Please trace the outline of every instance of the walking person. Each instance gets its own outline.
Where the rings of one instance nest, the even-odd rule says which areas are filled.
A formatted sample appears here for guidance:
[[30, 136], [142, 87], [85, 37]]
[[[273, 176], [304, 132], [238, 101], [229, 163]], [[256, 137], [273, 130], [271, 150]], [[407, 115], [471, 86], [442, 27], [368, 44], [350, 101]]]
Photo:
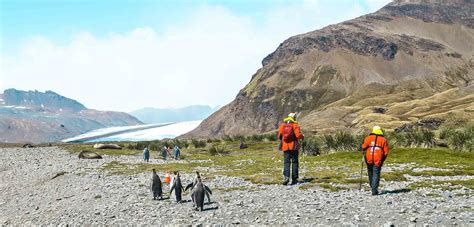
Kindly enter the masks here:
[[381, 169], [383, 164], [387, 157], [389, 152], [388, 141], [384, 138], [382, 128], [378, 126], [374, 126], [371, 133], [365, 138], [363, 143], [361, 147], [365, 154], [364, 156], [367, 167], [369, 182], [370, 188], [371, 186], [372, 195], [379, 195], [378, 188], [380, 179]]
[[173, 152], [173, 156], [175, 160], [179, 160], [180, 156], [180, 149], [178, 145], [174, 145]]
[[298, 180], [299, 162], [298, 158], [300, 145], [298, 141], [299, 139], [303, 139], [304, 137], [296, 120], [296, 113], [290, 113], [287, 118], [282, 121], [284, 121], [280, 126], [278, 132], [278, 137], [280, 141], [280, 150], [283, 151], [284, 157], [284, 163], [283, 172], [284, 178], [283, 185], [287, 185], [290, 180], [290, 165], [291, 167], [291, 185], [297, 184]]
[[149, 162], [150, 154], [148, 147], [149, 146], [145, 147], [144, 152], [143, 150], [144, 160], [145, 162]]
[[165, 144], [162, 149], [162, 154], [161, 154], [164, 160], [168, 159], [167, 158], [168, 152], [169, 154], [168, 148]]

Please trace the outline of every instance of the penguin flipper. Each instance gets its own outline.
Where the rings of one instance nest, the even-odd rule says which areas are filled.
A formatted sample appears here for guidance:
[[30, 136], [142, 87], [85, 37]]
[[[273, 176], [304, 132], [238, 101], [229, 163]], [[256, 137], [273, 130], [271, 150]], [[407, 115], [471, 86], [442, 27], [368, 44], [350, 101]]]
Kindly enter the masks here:
[[204, 185], [205, 191], [210, 193], [211, 195], [212, 193], [212, 192], [208, 186]]
[[210, 196], [208, 191], [205, 191], [205, 194], [208, 200], [209, 205], [211, 203]]
[[170, 194], [172, 194], [172, 193], [175, 188], [175, 184], [173, 184], [170, 190]]
[[187, 191], [190, 187], [192, 190], [193, 184], [193, 183], [188, 184], [185, 188], [184, 191]]

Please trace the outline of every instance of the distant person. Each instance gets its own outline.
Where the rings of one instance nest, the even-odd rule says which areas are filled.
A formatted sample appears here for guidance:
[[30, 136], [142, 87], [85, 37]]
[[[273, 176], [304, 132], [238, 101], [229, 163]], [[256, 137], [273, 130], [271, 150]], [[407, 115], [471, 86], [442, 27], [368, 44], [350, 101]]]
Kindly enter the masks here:
[[168, 152], [169, 154], [168, 147], [166, 146], [167, 145], [163, 146], [162, 151], [162, 156], [165, 161], [167, 158]]
[[386, 139], [384, 138], [382, 128], [378, 126], [374, 126], [370, 135], [365, 138], [363, 143], [361, 147], [365, 152], [365, 161], [367, 165], [367, 168], [369, 180], [369, 184], [371, 188], [372, 195], [378, 195], [378, 189], [380, 178], [381, 170], [382, 166], [388, 155], [389, 151], [388, 143]]
[[173, 157], [172, 154], [173, 149], [170, 145], [168, 148], [167, 146], [167, 155], [171, 157]]
[[145, 147], [144, 152], [143, 150], [144, 160], [145, 162], [149, 162], [150, 154], [148, 147]]
[[283, 172], [284, 178], [283, 185], [288, 185], [290, 178], [290, 164], [291, 166], [291, 178], [292, 180], [291, 185], [297, 184], [298, 180], [298, 173], [299, 169], [298, 167], [299, 163], [298, 159], [300, 146], [298, 140], [304, 138], [304, 135], [301, 133], [300, 128], [296, 120], [296, 113], [290, 113], [287, 118], [283, 119], [284, 123], [281, 124], [278, 131], [278, 137], [280, 141], [280, 149], [284, 154], [284, 163]]
[[179, 160], [180, 158], [180, 149], [178, 145], [175, 145], [173, 149], [173, 156], [175, 160]]

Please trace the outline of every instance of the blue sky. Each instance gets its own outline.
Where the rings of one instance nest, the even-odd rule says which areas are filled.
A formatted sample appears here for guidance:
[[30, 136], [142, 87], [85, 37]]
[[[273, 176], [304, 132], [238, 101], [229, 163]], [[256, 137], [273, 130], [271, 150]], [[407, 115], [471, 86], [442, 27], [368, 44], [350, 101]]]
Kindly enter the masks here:
[[[74, 98], [91, 108], [129, 111], [147, 106], [158, 107], [175, 107], [196, 104], [223, 105], [232, 100], [240, 89], [250, 80], [251, 76], [261, 65], [261, 59], [271, 52], [285, 39], [291, 36], [372, 12], [386, 4], [388, 0], [342, 0], [286, 1], [282, 0], [200, 1], [103, 0], [32, 0], [26, 1], [0, 0], [1, 29], [0, 58], [1, 62], [0, 89], [12, 87], [23, 89], [53, 90], [68, 97]], [[116, 89], [109, 89], [107, 95], [103, 95], [103, 86], [94, 84], [110, 83]], [[88, 92], [83, 91], [87, 86]]]

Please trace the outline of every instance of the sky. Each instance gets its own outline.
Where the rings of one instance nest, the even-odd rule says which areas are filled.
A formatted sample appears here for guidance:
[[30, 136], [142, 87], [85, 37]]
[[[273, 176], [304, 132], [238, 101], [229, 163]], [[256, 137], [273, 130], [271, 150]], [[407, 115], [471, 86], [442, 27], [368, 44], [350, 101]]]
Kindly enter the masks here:
[[50, 90], [83, 103], [87, 108], [130, 112], [145, 107], [174, 108], [200, 104], [213, 106], [222, 106], [232, 101], [240, 90], [249, 82], [253, 74], [260, 68], [262, 59], [275, 50], [280, 43], [292, 36], [307, 32], [373, 12], [387, 4], [389, 0], [230, 0], [223, 1], [211, 0], [68, 0], [0, 0], [0, 92], [9, 88], [44, 91]]

